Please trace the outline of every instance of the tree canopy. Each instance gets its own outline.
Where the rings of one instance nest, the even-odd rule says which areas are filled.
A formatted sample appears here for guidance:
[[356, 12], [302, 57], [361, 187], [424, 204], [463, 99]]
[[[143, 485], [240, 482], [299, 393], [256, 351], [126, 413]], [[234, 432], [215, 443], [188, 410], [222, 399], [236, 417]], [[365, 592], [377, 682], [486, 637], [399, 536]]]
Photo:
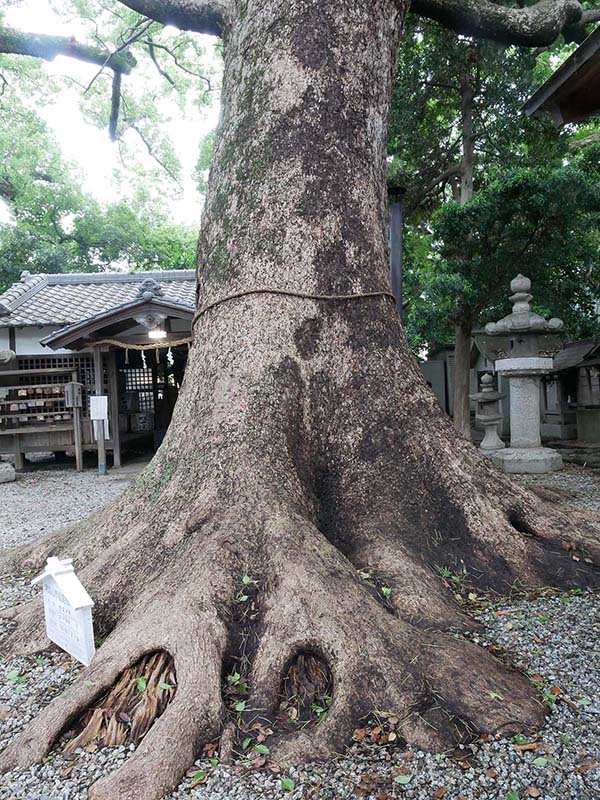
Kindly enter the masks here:
[[0, 287], [4, 288], [18, 278], [21, 271], [42, 272], [97, 271], [111, 268], [144, 269], [194, 268], [196, 230], [169, 222], [168, 210], [142, 190], [130, 201], [121, 201], [103, 206], [82, 188], [77, 168], [65, 159], [56, 140], [38, 115], [13, 99], [11, 116], [0, 115], [0, 196], [8, 210], [8, 219], [0, 225]]
[[[598, 331], [594, 302], [599, 296], [596, 195], [598, 190], [597, 152], [593, 144], [599, 123], [594, 119], [579, 131], [571, 129], [557, 131], [548, 119], [527, 119], [520, 109], [529, 95], [574, 48], [561, 37], [553, 46], [534, 51], [492, 41], [465, 39], [426, 20], [412, 18], [408, 25], [405, 47], [401, 50], [392, 108], [389, 143], [391, 181], [406, 187], [405, 266], [404, 296], [409, 302], [406, 318], [407, 331], [415, 349], [422, 354], [426, 347], [453, 343], [457, 324], [467, 329], [504, 313], [508, 285], [516, 270], [532, 275], [538, 306], [566, 319], [568, 336], [575, 338]], [[467, 169], [464, 136], [465, 95], [470, 105], [471, 166], [473, 199], [462, 209], [461, 181]]]

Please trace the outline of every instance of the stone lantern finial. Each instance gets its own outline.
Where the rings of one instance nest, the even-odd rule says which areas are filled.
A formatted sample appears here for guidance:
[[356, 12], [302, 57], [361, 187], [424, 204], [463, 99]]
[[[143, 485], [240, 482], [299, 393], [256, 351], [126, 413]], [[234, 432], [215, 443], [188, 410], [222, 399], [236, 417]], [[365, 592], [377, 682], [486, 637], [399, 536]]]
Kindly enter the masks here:
[[534, 296], [530, 294], [531, 288], [531, 280], [519, 273], [511, 282], [510, 286], [513, 294], [509, 298], [513, 305], [513, 314], [518, 313], [530, 312], [530, 302]]

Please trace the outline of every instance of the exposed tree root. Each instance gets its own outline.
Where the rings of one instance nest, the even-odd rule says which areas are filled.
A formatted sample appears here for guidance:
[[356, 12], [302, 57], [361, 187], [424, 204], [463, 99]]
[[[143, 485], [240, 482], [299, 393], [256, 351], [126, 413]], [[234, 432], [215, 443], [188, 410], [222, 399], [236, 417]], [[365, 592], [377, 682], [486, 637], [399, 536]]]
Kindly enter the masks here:
[[124, 671], [111, 690], [107, 693], [87, 711], [76, 727], [76, 735], [66, 743], [65, 751], [70, 752], [91, 745], [100, 746], [114, 746], [132, 743], [137, 745], [148, 731], [156, 719], [160, 717], [173, 698], [176, 691], [176, 685], [173, 661], [169, 653], [161, 652], [146, 655], [134, 665]]
[[[277, 508], [276, 501], [266, 499], [256, 507], [234, 508], [191, 525], [157, 581], [145, 580], [155, 554], [142, 549], [133, 573], [136, 582], [118, 597], [122, 607], [113, 618], [105, 607], [104, 640], [92, 664], [65, 693], [55, 699], [0, 757], [0, 767], [25, 766], [44, 757], [67, 730], [77, 730], [67, 748], [137, 742], [137, 750], [117, 772], [98, 781], [90, 791], [90, 800], [149, 800], [160, 797], [180, 780], [205, 745], [227, 730], [223, 746], [257, 766], [270, 759], [283, 763], [326, 757], [342, 750], [363, 720], [377, 711], [394, 719], [394, 737], [413, 746], [439, 751], [457, 746], [482, 733], [499, 734], [525, 733], [542, 726], [545, 712], [534, 686], [522, 675], [465, 639], [458, 632], [474, 626], [444, 587], [440, 566], [451, 563], [483, 588], [494, 588], [506, 581], [539, 582], [540, 570], [560, 565], [567, 584], [592, 585], [597, 575], [589, 564], [573, 561], [573, 551], [560, 547], [562, 517], [554, 515], [540, 525], [539, 508], [528, 506], [501, 512], [473, 508], [470, 522], [471, 550], [454, 549], [454, 539], [430, 530], [421, 540], [422, 560], [392, 524], [385, 508], [374, 518], [342, 521], [354, 531], [349, 545], [343, 532], [322, 529], [302, 515]], [[11, 615], [16, 627], [2, 645], [6, 654], [31, 650], [32, 642], [45, 647], [42, 611], [37, 601], [16, 608]], [[82, 574], [92, 593], [100, 597], [107, 570], [94, 562]], [[484, 548], [485, 526], [494, 525], [495, 551], [505, 554], [496, 562]], [[130, 563], [115, 543], [114, 569], [127, 569]], [[502, 565], [501, 582], [486, 565]], [[243, 539], [232, 535], [243, 520], [246, 526]], [[146, 690], [138, 691], [137, 678], [146, 675]], [[123, 575], [117, 575], [115, 585], [127, 585]], [[176, 689], [159, 689], [159, 683], [176, 685]]]
[[[543, 724], [544, 711], [530, 682], [463, 638], [420, 628], [401, 617], [402, 601], [392, 584], [389, 596], [373, 585], [311, 524], [299, 516], [272, 513], [260, 522], [256, 548], [238, 548], [234, 555], [222, 549], [224, 538], [220, 526], [198, 534], [192, 550], [202, 541], [207, 564], [191, 578], [184, 558], [178, 576], [182, 586], [170, 609], [152, 603], [148, 594], [130, 608], [100, 649], [92, 664], [62, 696], [54, 700], [0, 757], [0, 767], [24, 766], [42, 758], [83, 713], [85, 727], [67, 747], [140, 741], [135, 753], [118, 772], [99, 781], [90, 792], [92, 800], [157, 798], [178, 782], [200, 752], [203, 743], [214, 740], [232, 715], [239, 727], [236, 749], [252, 760], [267, 746], [270, 758], [284, 762], [327, 756], [343, 748], [362, 719], [375, 710], [396, 715], [398, 736], [415, 746], [438, 750], [452, 747], [478, 732], [509, 733], [528, 731]], [[147, 674], [147, 689], [139, 693], [136, 682], [141, 673]], [[177, 690], [157, 690], [159, 682], [174, 684], [177, 673]], [[243, 752], [240, 742], [249, 739]]]

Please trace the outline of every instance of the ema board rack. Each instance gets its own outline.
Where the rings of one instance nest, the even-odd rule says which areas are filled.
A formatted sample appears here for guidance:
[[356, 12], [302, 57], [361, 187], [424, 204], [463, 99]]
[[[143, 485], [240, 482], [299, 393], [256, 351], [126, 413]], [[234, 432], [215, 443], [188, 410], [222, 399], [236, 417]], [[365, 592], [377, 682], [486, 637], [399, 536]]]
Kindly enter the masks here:
[[71, 406], [69, 388], [78, 378], [76, 369], [66, 369], [0, 370], [0, 436], [5, 443], [2, 452], [13, 450], [16, 469], [23, 469], [25, 453], [60, 449], [75, 450], [78, 470], [82, 467], [81, 408]]

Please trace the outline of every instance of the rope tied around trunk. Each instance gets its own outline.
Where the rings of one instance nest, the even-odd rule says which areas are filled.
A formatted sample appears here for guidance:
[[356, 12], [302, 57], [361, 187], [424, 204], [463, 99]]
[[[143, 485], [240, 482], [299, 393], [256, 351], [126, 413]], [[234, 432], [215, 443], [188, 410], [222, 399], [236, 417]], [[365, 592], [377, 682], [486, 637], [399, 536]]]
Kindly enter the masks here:
[[193, 330], [199, 318], [210, 310], [229, 301], [252, 295], [263, 294], [269, 294], [286, 296], [290, 297], [320, 301], [347, 301], [378, 297], [385, 297], [391, 299], [396, 305], [396, 298], [391, 292], [385, 291], [378, 291], [353, 294], [334, 295], [314, 294], [267, 287], [250, 289], [231, 294], [216, 300], [204, 306], [197, 310], [193, 318], [191, 328]]

